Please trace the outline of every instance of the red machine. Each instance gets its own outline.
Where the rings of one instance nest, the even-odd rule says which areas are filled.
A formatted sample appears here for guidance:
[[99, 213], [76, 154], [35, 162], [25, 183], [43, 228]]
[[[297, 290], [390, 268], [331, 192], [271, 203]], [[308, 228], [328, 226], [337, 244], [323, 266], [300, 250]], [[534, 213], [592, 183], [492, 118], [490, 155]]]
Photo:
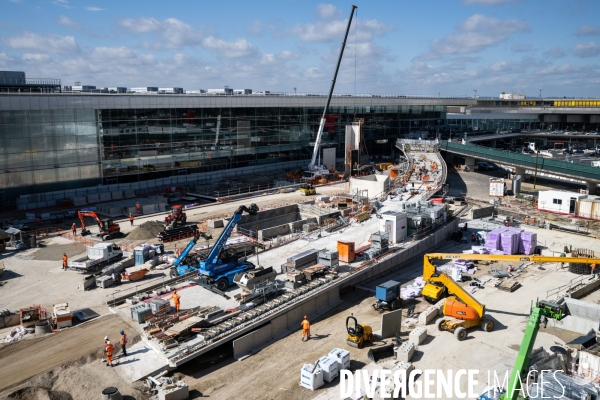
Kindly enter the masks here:
[[179, 225], [184, 225], [187, 219], [186, 215], [183, 211], [182, 205], [173, 205], [168, 215], [165, 217], [164, 222], [168, 224], [173, 228], [177, 227]]
[[91, 233], [85, 226], [85, 217], [91, 217], [95, 219], [99, 227], [99, 232], [98, 236], [102, 237], [103, 240], [108, 240], [116, 236], [120, 235], [120, 226], [111, 219], [100, 219], [96, 213], [92, 211], [78, 211], [78, 216], [80, 220], [81, 224], [81, 234], [86, 235]]

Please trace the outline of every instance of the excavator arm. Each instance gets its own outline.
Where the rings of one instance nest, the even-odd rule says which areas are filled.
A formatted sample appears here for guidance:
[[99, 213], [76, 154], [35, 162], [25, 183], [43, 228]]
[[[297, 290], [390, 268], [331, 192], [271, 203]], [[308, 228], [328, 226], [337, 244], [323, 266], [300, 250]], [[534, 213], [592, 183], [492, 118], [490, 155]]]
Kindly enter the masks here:
[[103, 224], [102, 222], [95, 212], [89, 211], [78, 211], [78, 215], [81, 225], [82, 232], [83, 231], [85, 231], [85, 222], [84, 218], [86, 217], [90, 217], [94, 218], [97, 222], [99, 227], [103, 228]]

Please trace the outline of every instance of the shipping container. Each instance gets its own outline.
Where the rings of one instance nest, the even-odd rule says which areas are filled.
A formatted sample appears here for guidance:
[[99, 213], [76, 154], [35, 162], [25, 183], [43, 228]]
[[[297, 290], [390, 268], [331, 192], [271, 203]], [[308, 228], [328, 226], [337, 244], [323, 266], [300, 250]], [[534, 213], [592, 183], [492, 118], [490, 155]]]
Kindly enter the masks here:
[[583, 218], [593, 219], [596, 220], [600, 220], [600, 199], [581, 199], [578, 203], [577, 211], [577, 215]]
[[351, 242], [337, 241], [337, 249], [339, 253], [339, 260], [345, 262], [350, 263], [355, 261], [355, 242]]

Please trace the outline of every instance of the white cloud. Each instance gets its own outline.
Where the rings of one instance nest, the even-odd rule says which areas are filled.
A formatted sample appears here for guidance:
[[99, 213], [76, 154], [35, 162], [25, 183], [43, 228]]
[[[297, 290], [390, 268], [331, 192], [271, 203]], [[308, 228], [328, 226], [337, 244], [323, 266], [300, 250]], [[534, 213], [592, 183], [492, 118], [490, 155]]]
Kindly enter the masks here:
[[71, 9], [72, 8], [69, 4], [68, 0], [53, 0], [52, 3], [53, 4], [67, 9]]
[[57, 23], [60, 25], [66, 26], [77, 30], [81, 29], [81, 26], [76, 22], [65, 16], [61, 16], [57, 18]]
[[493, 17], [489, 17], [479, 14], [475, 14], [459, 24], [455, 32], [450, 33], [440, 40], [434, 40], [432, 44], [432, 52], [420, 57], [427, 59], [438, 59], [446, 55], [466, 54], [475, 53], [489, 47], [506, 40], [511, 34], [519, 32], [526, 32], [530, 30], [529, 26], [523, 21], [514, 19], [508, 20], [501, 20]]
[[500, 5], [517, 2], [521, 1], [523, 0], [463, 0], [463, 4], [466, 5], [478, 5], [491, 6]]
[[21, 60], [26, 63], [38, 63], [49, 62], [50, 60], [50, 56], [46, 54], [32, 53], [23, 53], [25, 54], [21, 55]]
[[98, 7], [85, 7], [86, 10], [93, 12], [98, 12], [106, 10], [106, 9]]
[[237, 39], [231, 42], [216, 38], [213, 35], [202, 39], [202, 46], [215, 51], [221, 55], [228, 58], [236, 58], [249, 56], [257, 53], [256, 48], [249, 42], [246, 39], [242, 38]]
[[97, 47], [93, 49], [89, 56], [92, 61], [103, 63], [119, 63], [123, 65], [152, 65], [156, 62], [154, 55], [148, 54], [142, 54], [132, 49], [122, 46], [120, 47]]
[[0, 52], [0, 66], [7, 66], [9, 62], [11, 62], [13, 59], [3, 52]]
[[202, 32], [183, 22], [174, 18], [168, 18], [161, 22], [153, 18], [141, 18], [137, 19], [122, 19], [118, 24], [131, 32], [140, 34], [149, 33], [155, 33], [161, 40], [151, 43], [144, 43], [145, 47], [157, 49], [171, 48], [179, 48], [185, 46], [197, 45], [201, 43], [202, 37]]
[[79, 47], [76, 42], [74, 36], [61, 36], [53, 34], [47, 35], [42, 35], [31, 32], [26, 32], [22, 35], [3, 38], [3, 42], [9, 46], [16, 49], [24, 49], [35, 50], [47, 53], [75, 53], [80, 51]]
[[340, 11], [335, 5], [322, 3], [317, 6], [317, 15], [321, 18], [329, 19], [330, 18], [339, 17], [341, 13], [341, 9]]
[[574, 46], [573, 51], [576, 56], [582, 58], [597, 57], [600, 53], [600, 46], [593, 42], [588, 43], [576, 43]]
[[511, 51], [519, 53], [520, 52], [531, 52], [533, 49], [533, 45], [531, 44], [516, 44], [516, 43], [511, 46]]
[[564, 49], [560, 47], [554, 47], [548, 50], [549, 51], [544, 52], [544, 56], [552, 58], [562, 58], [566, 56], [566, 53]]
[[600, 27], [588, 24], [586, 24], [579, 27], [576, 35], [579, 36], [599, 36], [600, 34]]
[[15, 3], [20, 3], [24, 0], [9, 0], [10, 2]]
[[161, 23], [153, 18], [140, 18], [135, 20], [127, 18], [119, 21], [119, 25], [134, 33], [144, 33], [158, 31], [161, 27]]
[[[292, 33], [296, 35], [303, 42], [320, 42], [339, 41], [342, 39], [347, 27], [347, 20], [337, 20], [335, 21], [320, 22], [316, 23], [298, 24], [292, 29]], [[354, 20], [351, 29], [355, 29], [358, 22], [358, 32], [357, 41], [369, 41], [378, 36], [381, 36], [392, 29], [392, 27], [376, 20], [373, 19], [369, 20]]]
[[246, 31], [247, 33], [254, 36], [262, 36], [263, 24], [262, 22], [257, 20], [254, 20], [247, 24]]

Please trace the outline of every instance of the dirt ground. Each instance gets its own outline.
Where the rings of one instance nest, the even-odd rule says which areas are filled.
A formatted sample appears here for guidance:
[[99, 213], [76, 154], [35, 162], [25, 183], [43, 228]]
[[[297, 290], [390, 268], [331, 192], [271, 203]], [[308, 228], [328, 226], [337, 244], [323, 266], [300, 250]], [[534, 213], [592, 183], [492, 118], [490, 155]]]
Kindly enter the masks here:
[[[300, 328], [288, 336], [272, 344], [242, 361], [236, 361], [230, 356], [222, 362], [212, 364], [205, 360], [193, 361], [179, 369], [191, 389], [195, 389], [205, 397], [217, 399], [270, 399], [284, 400], [309, 399], [314, 394], [299, 386], [300, 370], [305, 363], [313, 363], [336, 347], [347, 349], [351, 352], [351, 370], [360, 369], [369, 362], [367, 354], [371, 344], [367, 344], [363, 349], [352, 348], [346, 344], [347, 334], [345, 324], [346, 317], [352, 313], [360, 324], [367, 324], [379, 330], [381, 315], [370, 306], [375, 300], [364, 292], [352, 290], [341, 295], [342, 303], [328, 313], [315, 320], [311, 320], [311, 340], [302, 343]], [[374, 346], [392, 343], [388, 340], [375, 342]], [[293, 362], [280, 362], [282, 358], [294, 359]], [[281, 365], [286, 365], [284, 370]]]
[[[136, 399], [141, 399], [131, 382], [124, 382], [113, 368], [107, 367], [101, 361], [103, 353], [103, 337], [107, 335], [117, 341], [120, 329], [130, 331], [128, 323], [123, 321], [118, 315], [106, 315], [79, 326], [56, 333], [4, 345], [0, 349], [0, 398], [19, 398], [23, 399], [44, 398], [46, 392], [55, 394], [45, 398], [60, 399], [83, 399], [95, 397], [91, 393], [97, 393], [96, 398], [106, 386], [117, 386], [122, 394], [134, 395]], [[68, 347], [63, 345], [68, 342]]]

